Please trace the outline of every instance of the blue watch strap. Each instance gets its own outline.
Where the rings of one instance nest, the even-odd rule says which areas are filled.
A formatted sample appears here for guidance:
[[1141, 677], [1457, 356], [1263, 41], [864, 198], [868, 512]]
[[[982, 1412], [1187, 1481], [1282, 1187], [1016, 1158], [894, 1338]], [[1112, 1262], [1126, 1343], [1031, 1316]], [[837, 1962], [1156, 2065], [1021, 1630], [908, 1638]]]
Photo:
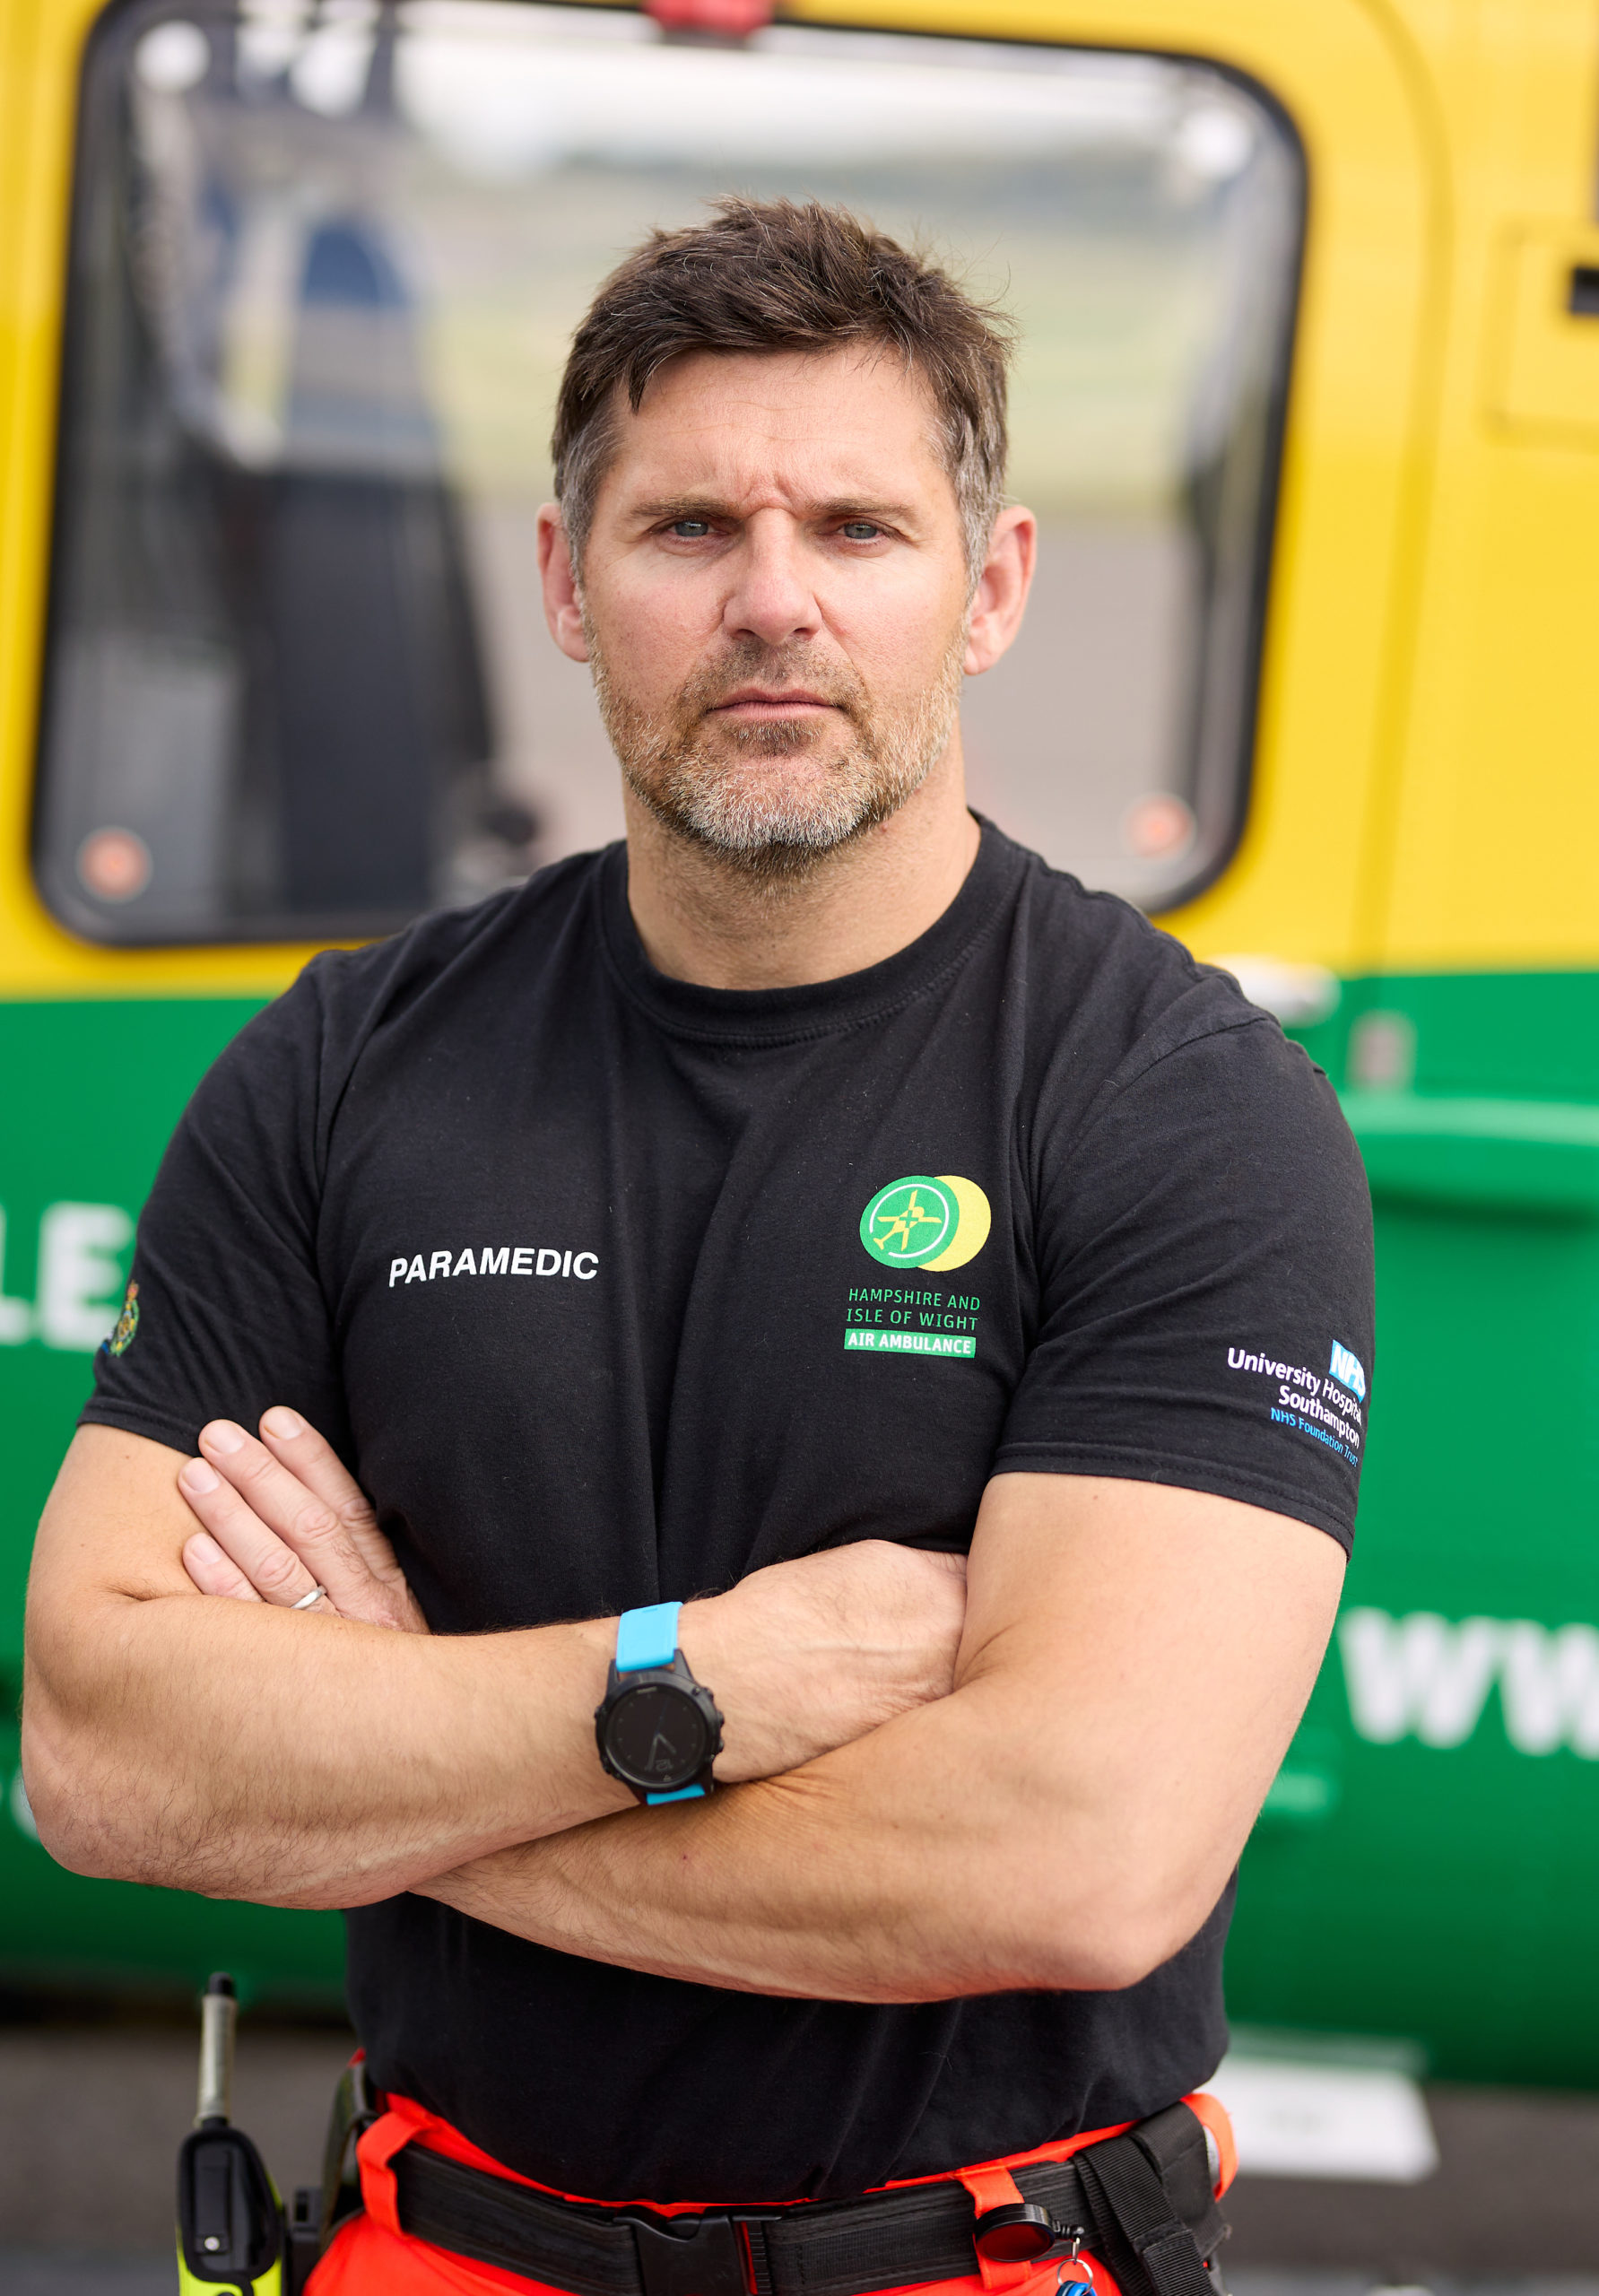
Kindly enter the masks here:
[[619, 1618], [614, 1664], [619, 1674], [672, 1666], [677, 1646], [677, 1623], [682, 1604], [677, 1601], [628, 1610]]
[[668, 1792], [649, 1792], [645, 1795], [645, 1802], [651, 1806], [704, 1797], [706, 1790], [701, 1784], [692, 1784], [685, 1787]]

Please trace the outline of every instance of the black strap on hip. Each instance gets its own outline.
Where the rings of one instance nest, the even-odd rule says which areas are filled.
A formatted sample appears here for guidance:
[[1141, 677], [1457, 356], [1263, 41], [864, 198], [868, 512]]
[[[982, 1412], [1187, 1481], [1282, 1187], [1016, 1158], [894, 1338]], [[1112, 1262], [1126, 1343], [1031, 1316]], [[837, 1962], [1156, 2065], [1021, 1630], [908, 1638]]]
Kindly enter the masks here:
[[[400, 2225], [409, 2236], [580, 2296], [873, 2296], [873, 2292], [975, 2274], [973, 2201], [960, 2183], [946, 2179], [832, 2203], [807, 2203], [784, 2209], [691, 2212], [669, 2217], [648, 2209], [602, 2210], [563, 2201], [410, 2144], [393, 2158]], [[1024, 2199], [1047, 2208], [1058, 2225], [1082, 2229], [1083, 2246], [1104, 2261], [1125, 2296], [1218, 2296], [1205, 2266], [1228, 2230], [1213, 2198], [1204, 2127], [1181, 2103], [1062, 2162], [1025, 2164], [1012, 2172]]]
[[1087, 2149], [1076, 2157], [1090, 2205], [1096, 2254], [1100, 2254], [1126, 2296], [1216, 2296], [1205, 2267], [1229, 2230], [1212, 2195], [1208, 2152], [1202, 2126], [1189, 2108], [1179, 2103], [1142, 2123], [1118, 2138]]

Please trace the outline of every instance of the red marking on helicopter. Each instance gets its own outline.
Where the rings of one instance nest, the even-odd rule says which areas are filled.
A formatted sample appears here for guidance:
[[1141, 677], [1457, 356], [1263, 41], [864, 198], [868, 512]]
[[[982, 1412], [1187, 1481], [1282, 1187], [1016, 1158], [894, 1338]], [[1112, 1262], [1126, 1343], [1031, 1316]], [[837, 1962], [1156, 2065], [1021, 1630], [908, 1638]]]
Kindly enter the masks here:
[[671, 30], [694, 30], [742, 38], [749, 35], [772, 20], [774, 0], [644, 0], [646, 10], [662, 27]]

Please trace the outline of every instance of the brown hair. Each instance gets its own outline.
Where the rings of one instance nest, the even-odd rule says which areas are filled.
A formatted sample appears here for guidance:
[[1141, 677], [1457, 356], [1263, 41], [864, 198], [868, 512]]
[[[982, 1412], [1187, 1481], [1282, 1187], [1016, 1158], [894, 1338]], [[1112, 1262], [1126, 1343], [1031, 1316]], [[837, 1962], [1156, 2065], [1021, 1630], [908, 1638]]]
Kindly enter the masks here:
[[975, 581], [1003, 496], [1006, 452], [1006, 371], [1015, 329], [1007, 317], [976, 302], [943, 270], [838, 206], [729, 197], [714, 201], [712, 221], [669, 232], [656, 230], [604, 280], [574, 338], [561, 386], [552, 442], [556, 490], [574, 559], [581, 560], [600, 483], [615, 450], [614, 394], [621, 385], [637, 413], [651, 378], [671, 360], [692, 352], [823, 352], [848, 344], [880, 344], [897, 352], [926, 378], [938, 408], [945, 465], [956, 492], [968, 566]]

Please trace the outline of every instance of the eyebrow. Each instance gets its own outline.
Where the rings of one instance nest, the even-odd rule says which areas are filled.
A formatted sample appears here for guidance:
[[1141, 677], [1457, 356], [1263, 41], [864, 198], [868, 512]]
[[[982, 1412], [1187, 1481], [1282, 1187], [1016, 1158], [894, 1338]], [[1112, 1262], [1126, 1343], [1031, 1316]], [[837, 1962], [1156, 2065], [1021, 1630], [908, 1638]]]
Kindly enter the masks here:
[[[853, 496], [844, 496], [806, 506], [805, 516], [850, 517], [900, 523], [911, 522], [917, 515], [910, 505], [865, 500]], [[708, 497], [685, 496], [635, 505], [630, 515], [636, 519], [651, 522], [692, 517], [702, 518], [736, 517], [728, 506]]]

